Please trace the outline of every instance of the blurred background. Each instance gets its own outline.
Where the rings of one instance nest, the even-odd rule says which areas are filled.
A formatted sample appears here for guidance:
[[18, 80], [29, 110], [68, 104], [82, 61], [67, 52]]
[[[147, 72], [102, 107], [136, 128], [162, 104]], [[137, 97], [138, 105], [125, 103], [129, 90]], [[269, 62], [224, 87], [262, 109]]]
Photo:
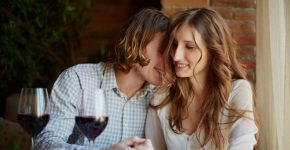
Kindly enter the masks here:
[[160, 1], [150, 0], [136, 1], [138, 0], [99, 0], [97, 1], [91, 0], [10, 0], [0, 2], [1, 25], [0, 30], [0, 89], [1, 117], [5, 116], [6, 100], [9, 96], [20, 92], [21, 87], [34, 87], [41, 86], [50, 89], [59, 74], [66, 68], [79, 63], [93, 63], [101, 61], [105, 58], [107, 50], [112, 47], [119, 32], [122, 26], [128, 19], [131, 16], [141, 9], [149, 7], [161, 10]]
[[11, 0], [0, 2], [1, 25], [0, 30], [0, 87], [1, 117], [5, 116], [6, 100], [9, 96], [20, 92], [21, 87], [33, 87], [42, 86], [50, 89], [59, 74], [66, 68], [79, 63], [94, 63], [104, 60], [108, 49], [113, 47], [116, 38], [123, 24], [133, 15], [138, 11], [144, 8], [156, 8], [170, 15], [177, 11], [195, 7], [211, 7], [220, 12], [223, 17], [227, 20], [235, 38], [239, 45], [239, 57], [248, 68], [248, 75], [251, 80], [255, 82], [255, 47], [256, 41], [255, 34], [256, 4], [255, 0], [238, 0], [236, 1], [214, 0], [142, 0], [59, 0]]
[[[9, 135], [8, 130], [1, 127], [12, 127], [13, 122], [16, 122], [18, 95], [22, 87], [35, 87], [39, 86], [46, 87], [50, 90], [58, 75], [65, 69], [73, 65], [81, 63], [94, 63], [104, 60], [108, 49], [112, 48], [122, 26], [130, 17], [143, 8], [155, 8], [161, 10], [169, 16], [177, 11], [197, 7], [210, 7], [218, 11], [226, 20], [238, 45], [238, 57], [248, 70], [248, 79], [253, 82], [257, 93], [257, 106], [260, 119], [260, 138], [258, 150], [278, 150], [289, 149], [290, 145], [290, 44], [290, 0], [6, 0], [1, 0], [0, 5], [0, 127], [0, 135]], [[9, 139], [13, 139], [10, 149], [17, 149], [13, 143], [20, 143], [20, 148], [25, 149], [18, 136], [26, 133], [17, 133], [14, 138], [0, 138], [0, 150], [3, 143], [9, 146]], [[3, 124], [2, 118], [11, 122]], [[15, 128], [10, 129], [15, 133]]]

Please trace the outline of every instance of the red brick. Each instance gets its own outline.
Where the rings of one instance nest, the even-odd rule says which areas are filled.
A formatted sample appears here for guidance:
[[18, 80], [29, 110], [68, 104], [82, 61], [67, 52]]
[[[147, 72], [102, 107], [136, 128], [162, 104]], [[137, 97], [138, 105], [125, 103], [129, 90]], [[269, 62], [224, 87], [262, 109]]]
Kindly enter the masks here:
[[212, 6], [230, 7], [241, 8], [256, 8], [256, 0], [212, 0]]
[[169, 16], [170, 16], [174, 14], [179, 11], [185, 10], [185, 8], [180, 7], [176, 7], [172, 8], [174, 7], [170, 7], [166, 8], [168, 7], [163, 7], [162, 12]]
[[253, 33], [257, 32], [255, 30], [255, 26], [254, 24], [250, 22], [240, 21], [229, 21], [227, 22], [233, 34], [234, 33]]
[[193, 7], [208, 7], [209, 5], [209, 1], [207, 0], [161, 0], [161, 3], [164, 8], [171, 7], [181, 7], [181, 6], [186, 8]]
[[235, 12], [234, 13], [234, 19], [241, 20], [250, 20], [255, 21], [256, 19], [256, 12], [254, 11], [237, 11]]
[[238, 45], [256, 45], [256, 35], [254, 34], [234, 34], [233, 36], [235, 40], [236, 40]]
[[249, 81], [255, 85], [256, 79], [256, 70], [254, 69], [247, 69], [247, 78]]
[[239, 58], [239, 60], [244, 67], [245, 67], [247, 74], [247, 80], [248, 78], [251, 82], [255, 81], [256, 68], [256, 64], [255, 60], [250, 60], [244, 61], [246, 60], [240, 60]]
[[[89, 17], [91, 22], [108, 22], [125, 21], [132, 15], [130, 11], [128, 10], [131, 10], [131, 6], [129, 4], [127, 5], [121, 4], [123, 5], [117, 5], [113, 3], [114, 4], [106, 4], [108, 5], [100, 4], [95, 6], [89, 11], [87, 16]], [[122, 13], [119, 13], [121, 12], [116, 10], [122, 10]], [[127, 11], [124, 11], [125, 10]]]
[[251, 59], [255, 58], [256, 54], [255, 53], [255, 46], [239, 46], [237, 50], [237, 57], [239, 57], [239, 58], [244, 60], [247, 59]]
[[256, 64], [255, 60], [247, 60], [243, 61], [243, 59], [241, 63], [245, 65], [247, 69], [251, 69], [255, 70], [256, 66]]
[[230, 9], [226, 8], [217, 7], [213, 7], [211, 8], [215, 10], [225, 19], [232, 19], [233, 15], [233, 13]]

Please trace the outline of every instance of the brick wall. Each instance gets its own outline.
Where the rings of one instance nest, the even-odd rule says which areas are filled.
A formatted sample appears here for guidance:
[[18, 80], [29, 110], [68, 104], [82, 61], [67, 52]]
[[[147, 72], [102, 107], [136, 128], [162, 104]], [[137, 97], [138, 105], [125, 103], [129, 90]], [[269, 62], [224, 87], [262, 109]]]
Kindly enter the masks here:
[[255, 27], [256, 21], [256, 0], [162, 0], [163, 11], [170, 15], [180, 10], [184, 10], [189, 8], [200, 7], [210, 7], [214, 9], [220, 13], [226, 20], [228, 24], [231, 29], [233, 36], [238, 44], [238, 56], [242, 63], [246, 65], [248, 72], [248, 78], [255, 82], [255, 78], [256, 72], [255, 70], [256, 66], [255, 56], [256, 42], [256, 31]]

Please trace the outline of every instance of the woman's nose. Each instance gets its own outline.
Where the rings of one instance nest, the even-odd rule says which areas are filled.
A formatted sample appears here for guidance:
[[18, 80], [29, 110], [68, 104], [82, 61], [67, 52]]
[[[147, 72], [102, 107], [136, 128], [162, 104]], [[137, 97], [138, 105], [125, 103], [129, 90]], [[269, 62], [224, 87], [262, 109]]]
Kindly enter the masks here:
[[181, 47], [179, 46], [178, 46], [173, 54], [173, 56], [172, 56], [174, 61], [178, 61], [182, 59], [183, 59], [183, 51]]

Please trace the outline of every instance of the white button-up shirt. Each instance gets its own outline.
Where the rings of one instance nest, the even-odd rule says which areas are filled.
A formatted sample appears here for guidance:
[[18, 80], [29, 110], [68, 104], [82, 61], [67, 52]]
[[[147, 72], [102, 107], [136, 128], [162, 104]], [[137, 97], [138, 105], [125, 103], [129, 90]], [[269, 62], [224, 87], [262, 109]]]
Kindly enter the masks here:
[[[237, 80], [232, 83], [232, 90], [228, 100], [228, 104], [232, 107], [236, 109], [249, 110], [249, 112], [244, 112], [246, 117], [242, 117], [238, 119], [231, 124], [222, 124], [229, 122], [227, 115], [233, 115], [228, 110], [224, 109], [220, 116], [221, 127], [224, 140], [224, 150], [252, 150], [254, 145], [256, 144], [255, 134], [259, 131], [254, 121], [253, 108], [253, 96], [251, 88], [249, 83], [245, 80]], [[167, 117], [169, 113], [170, 109], [170, 104], [169, 104], [159, 110], [149, 109], [146, 125], [146, 137], [151, 139], [152, 143], [154, 146], [155, 150], [214, 150], [215, 146], [212, 141], [208, 142], [204, 147], [200, 147], [198, 139], [198, 133], [193, 133], [192, 135], [188, 135], [184, 133], [178, 134], [174, 133], [171, 129]], [[161, 94], [156, 94], [152, 102], [154, 105], [158, 104], [163, 100], [166, 95], [165, 93]], [[200, 139], [202, 140], [204, 136], [204, 132], [202, 128], [201, 130]]]

